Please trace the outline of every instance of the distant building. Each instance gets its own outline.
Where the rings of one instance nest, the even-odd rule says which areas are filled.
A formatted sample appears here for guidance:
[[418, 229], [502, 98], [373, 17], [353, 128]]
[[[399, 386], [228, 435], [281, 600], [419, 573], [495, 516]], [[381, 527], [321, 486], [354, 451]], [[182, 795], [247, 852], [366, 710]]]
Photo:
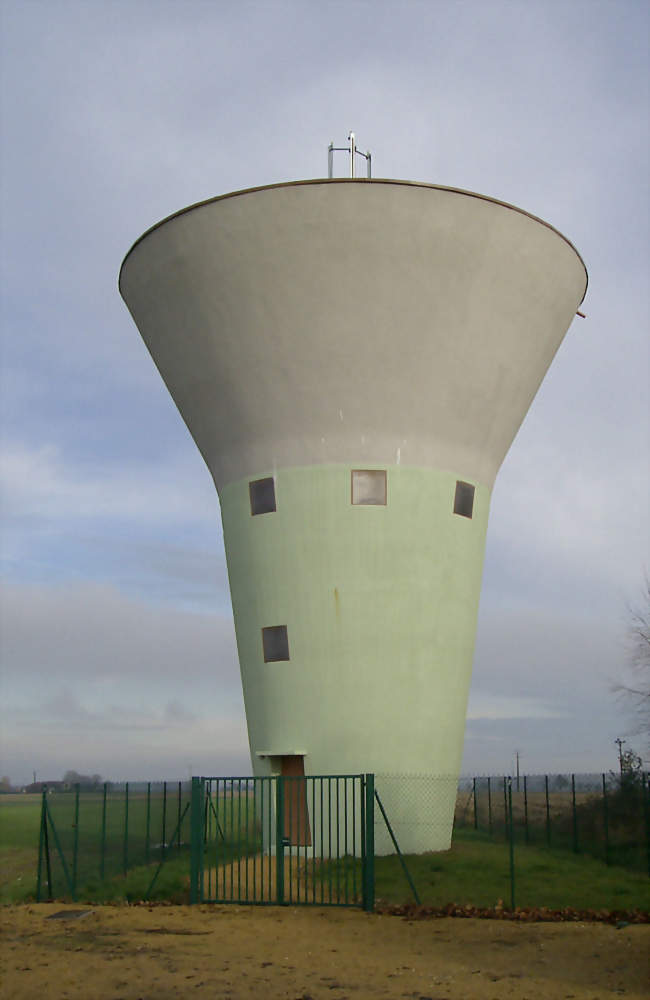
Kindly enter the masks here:
[[25, 793], [31, 794], [36, 793], [42, 793], [43, 789], [46, 788], [48, 792], [61, 791], [66, 791], [70, 790], [70, 786], [68, 783], [61, 781], [37, 781], [26, 786], [21, 790]]

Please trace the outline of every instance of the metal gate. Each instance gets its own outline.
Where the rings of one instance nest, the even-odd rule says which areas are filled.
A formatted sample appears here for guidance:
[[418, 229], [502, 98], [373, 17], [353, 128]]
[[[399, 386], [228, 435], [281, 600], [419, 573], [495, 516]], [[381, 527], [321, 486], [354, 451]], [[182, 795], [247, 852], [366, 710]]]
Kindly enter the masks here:
[[192, 779], [191, 818], [191, 863], [190, 902], [268, 904], [361, 906], [368, 911], [374, 908], [374, 775], [234, 777], [201, 777]]

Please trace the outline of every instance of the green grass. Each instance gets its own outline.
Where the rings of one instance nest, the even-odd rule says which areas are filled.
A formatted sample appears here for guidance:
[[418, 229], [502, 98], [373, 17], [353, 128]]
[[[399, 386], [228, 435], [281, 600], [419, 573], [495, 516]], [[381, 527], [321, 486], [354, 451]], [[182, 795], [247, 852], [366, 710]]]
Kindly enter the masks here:
[[184, 848], [180, 851], [168, 856], [163, 865], [153, 864], [138, 866], [128, 871], [126, 875], [117, 875], [102, 881], [98, 878], [91, 878], [79, 887], [77, 894], [79, 900], [96, 903], [126, 902], [134, 902], [143, 900], [166, 901], [176, 904], [189, 904], [189, 851]]
[[[183, 818], [179, 837], [176, 831], [179, 815], [177, 789], [172, 784], [165, 803], [158, 786], [148, 800], [143, 792], [129, 794], [127, 822], [127, 805], [123, 789], [108, 793], [105, 821], [102, 792], [81, 794], [77, 819], [74, 793], [53, 793], [47, 800], [52, 823], [48, 828], [53, 892], [58, 898], [68, 895], [68, 885], [56, 842], [57, 837], [70, 875], [73, 876], [76, 839], [76, 882], [80, 893], [85, 886], [96, 888], [103, 881], [109, 889], [115, 883], [124, 885], [124, 873], [136, 868], [151, 868], [148, 885], [164, 850], [170, 858], [184, 852], [185, 848], [178, 849], [178, 840], [183, 846], [189, 839], [189, 814], [186, 810], [187, 794], [182, 795], [180, 805]], [[42, 799], [40, 795], [0, 795], [0, 902], [19, 901], [35, 894]]]
[[41, 803], [41, 795], [1, 795], [0, 800], [0, 904], [25, 899], [35, 892]]
[[[589, 909], [650, 909], [650, 878], [619, 867], [609, 866], [589, 856], [541, 847], [521, 846], [515, 848], [515, 905], [522, 907], [535, 907]], [[442, 906], [450, 902], [484, 907], [493, 906], [501, 900], [506, 907], [510, 907], [510, 872], [508, 844], [492, 842], [488, 837], [473, 831], [458, 830], [450, 851], [406, 857], [406, 863], [423, 904]], [[413, 898], [396, 855], [375, 860], [376, 897], [387, 902], [404, 902]]]
[[[128, 822], [124, 790], [108, 793], [105, 821], [102, 792], [81, 794], [77, 827], [74, 793], [55, 793], [48, 797], [48, 807], [69, 875], [73, 876], [75, 835], [77, 839], [76, 894], [78, 899], [97, 902], [117, 900], [168, 899], [178, 902], [189, 902], [189, 816], [187, 795], [181, 796], [180, 813], [183, 818], [178, 836], [179, 805], [176, 786], [170, 786], [165, 806], [159, 785], [147, 802], [146, 792], [129, 793]], [[42, 799], [40, 795], [0, 795], [0, 903], [18, 902], [35, 897]], [[221, 804], [220, 823], [227, 842], [220, 844], [219, 863], [260, 851], [260, 843], [251, 827], [247, 832], [238, 826], [239, 812]], [[69, 885], [50, 824], [48, 828], [53, 895], [57, 898], [70, 897]], [[219, 803], [209, 816], [211, 835], [215, 837]], [[43, 895], [46, 891], [46, 866], [42, 865]], [[163, 853], [165, 860], [156, 876]]]
[[[650, 880], [621, 868], [610, 866], [589, 857], [537, 847], [525, 847], [517, 850], [515, 856], [515, 904], [520, 907], [535, 907], [607, 910], [650, 910]], [[502, 901], [507, 909], [510, 905], [510, 872], [507, 848], [476, 835], [459, 834], [450, 851], [406, 857], [406, 863], [423, 905], [443, 906], [448, 903], [469, 904], [479, 907], [491, 907]], [[95, 902], [144, 899], [156, 866], [143, 866], [103, 883], [91, 881], [83, 887], [83, 898]], [[185, 851], [165, 863], [149, 898], [184, 903], [189, 901], [189, 858]], [[376, 896], [377, 902], [402, 903], [412, 901], [412, 894], [396, 855], [375, 859]], [[320, 866], [319, 873], [321, 880], [336, 882], [336, 862]], [[361, 884], [360, 862], [357, 861], [357, 886]], [[350, 881], [350, 859], [346, 859]]]

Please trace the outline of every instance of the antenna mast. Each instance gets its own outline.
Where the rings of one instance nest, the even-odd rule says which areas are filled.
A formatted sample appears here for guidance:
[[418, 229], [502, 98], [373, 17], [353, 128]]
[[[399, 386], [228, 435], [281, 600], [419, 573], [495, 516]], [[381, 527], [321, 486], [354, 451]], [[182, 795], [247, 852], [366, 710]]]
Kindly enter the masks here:
[[367, 178], [371, 180], [371, 151], [363, 152], [356, 147], [356, 141], [354, 132], [350, 132], [348, 136], [349, 146], [343, 147], [335, 147], [333, 142], [329, 144], [328, 151], [328, 178], [333, 178], [333, 153], [336, 151], [344, 151], [349, 153], [350, 176], [353, 180], [356, 176], [356, 156], [359, 155], [365, 158], [367, 167]]

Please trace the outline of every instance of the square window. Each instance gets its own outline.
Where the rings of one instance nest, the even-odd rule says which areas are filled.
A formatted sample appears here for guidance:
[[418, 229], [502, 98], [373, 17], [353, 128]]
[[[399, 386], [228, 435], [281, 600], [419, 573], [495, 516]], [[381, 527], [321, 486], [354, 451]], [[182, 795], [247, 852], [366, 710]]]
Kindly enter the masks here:
[[281, 625], [262, 628], [263, 649], [264, 655], [264, 662], [287, 661], [290, 659], [289, 654], [287, 625]]
[[471, 519], [473, 514], [473, 507], [475, 491], [474, 485], [461, 481], [456, 481], [456, 487], [454, 505], [454, 513]]
[[387, 505], [387, 476], [385, 470], [352, 470], [351, 477], [351, 501], [353, 505]]
[[266, 478], [250, 482], [249, 487], [251, 514], [256, 515], [276, 511], [275, 487], [273, 477]]

